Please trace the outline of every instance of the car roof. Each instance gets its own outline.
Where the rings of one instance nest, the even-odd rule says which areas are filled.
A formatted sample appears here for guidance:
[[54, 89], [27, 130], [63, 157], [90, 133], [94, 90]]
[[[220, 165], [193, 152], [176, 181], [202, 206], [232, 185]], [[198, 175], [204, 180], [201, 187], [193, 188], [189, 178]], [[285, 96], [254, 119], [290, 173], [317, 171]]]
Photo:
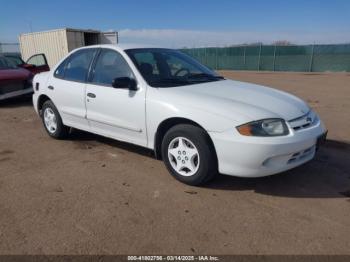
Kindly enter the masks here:
[[108, 48], [115, 49], [119, 51], [124, 51], [130, 49], [134, 49], [153, 48], [165, 48], [163, 47], [156, 46], [152, 45], [136, 44], [126, 44], [122, 43], [124, 44], [108, 44], [92, 45], [79, 48], [76, 50], [80, 49], [97, 48]]

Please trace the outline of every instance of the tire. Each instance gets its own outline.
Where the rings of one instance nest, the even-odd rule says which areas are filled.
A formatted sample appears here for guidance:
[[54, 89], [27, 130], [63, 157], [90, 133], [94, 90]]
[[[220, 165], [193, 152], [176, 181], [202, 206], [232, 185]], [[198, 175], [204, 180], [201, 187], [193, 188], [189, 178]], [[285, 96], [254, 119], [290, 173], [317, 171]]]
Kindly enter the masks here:
[[45, 128], [45, 129], [49, 135], [50, 136], [56, 139], [61, 139], [66, 138], [69, 132], [69, 127], [65, 126], [62, 121], [61, 117], [57, 109], [51, 100], [47, 100], [43, 105], [42, 110], [42, 121]]
[[173, 176], [178, 180], [186, 184], [194, 186], [201, 185], [213, 179], [218, 172], [217, 169], [217, 158], [211, 141], [205, 130], [195, 126], [187, 124], [181, 124], [175, 126], [168, 130], [163, 139], [161, 148], [162, 150], [162, 157], [165, 165], [171, 174]]

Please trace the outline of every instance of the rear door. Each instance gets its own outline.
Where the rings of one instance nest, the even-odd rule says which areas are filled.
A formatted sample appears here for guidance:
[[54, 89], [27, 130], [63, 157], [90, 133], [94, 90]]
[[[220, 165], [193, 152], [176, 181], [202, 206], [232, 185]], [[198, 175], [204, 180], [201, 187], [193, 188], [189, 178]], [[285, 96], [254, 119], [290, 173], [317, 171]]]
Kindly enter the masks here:
[[57, 67], [52, 78], [49, 81], [47, 94], [52, 99], [59, 111], [64, 124], [77, 128], [88, 130], [89, 128], [86, 116], [85, 94], [87, 77], [89, 72], [90, 66], [98, 49], [94, 48], [89, 48], [87, 49], [82, 49], [75, 52], [71, 55]]
[[46, 56], [43, 54], [37, 54], [32, 56], [27, 60], [26, 65], [24, 65], [25, 68], [29, 70], [34, 74], [36, 74], [42, 72], [49, 71], [50, 69], [47, 62]]
[[145, 87], [138, 85], [138, 90], [120, 89], [112, 87], [112, 82], [115, 78], [124, 77], [132, 78], [136, 80], [132, 70], [123, 56], [115, 50], [102, 48], [100, 53], [96, 60], [92, 73], [91, 78], [86, 88], [86, 97], [87, 117], [92, 131], [102, 135], [144, 146], [147, 146], [147, 141], [145, 121]]

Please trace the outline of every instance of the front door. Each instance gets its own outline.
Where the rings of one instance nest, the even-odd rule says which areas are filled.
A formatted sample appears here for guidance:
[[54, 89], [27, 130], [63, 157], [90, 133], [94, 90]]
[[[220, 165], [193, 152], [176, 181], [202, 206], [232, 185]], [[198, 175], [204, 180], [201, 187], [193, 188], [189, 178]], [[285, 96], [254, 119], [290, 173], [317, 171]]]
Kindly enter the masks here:
[[114, 50], [102, 48], [93, 69], [91, 78], [86, 87], [86, 98], [87, 118], [89, 122], [91, 130], [95, 133], [121, 140], [144, 146], [147, 146], [147, 141], [145, 121], [145, 87], [138, 86], [138, 90], [134, 91], [127, 89], [120, 89], [112, 87], [112, 82], [115, 78], [124, 77], [135, 78], [134, 74], [126, 61], [121, 54]]
[[27, 61], [25, 66], [29, 70], [34, 74], [36, 74], [42, 72], [49, 71], [50, 69], [47, 62], [46, 56], [43, 54], [38, 54], [31, 56]]

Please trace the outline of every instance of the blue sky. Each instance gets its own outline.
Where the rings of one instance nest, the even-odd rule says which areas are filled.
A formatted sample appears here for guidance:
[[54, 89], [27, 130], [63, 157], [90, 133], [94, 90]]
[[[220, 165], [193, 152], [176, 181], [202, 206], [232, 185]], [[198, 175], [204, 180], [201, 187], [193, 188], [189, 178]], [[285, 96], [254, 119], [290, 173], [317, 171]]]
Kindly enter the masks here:
[[0, 42], [17, 41], [18, 34], [32, 31], [39, 31], [65, 27], [120, 31], [120, 42], [141, 42], [171, 46], [204, 46], [237, 44], [261, 41], [265, 43], [270, 43], [277, 40], [287, 40], [297, 43], [337, 43], [350, 42], [350, 0], [292, 0], [288, 1], [226, 0], [214, 1], [184, 0], [164, 1], [157, 0], [137, 1], [133, 0], [123, 1], [86, 1], [63, 0], [57, 1], [32, 1], [4, 0], [1, 5], [0, 28]]

